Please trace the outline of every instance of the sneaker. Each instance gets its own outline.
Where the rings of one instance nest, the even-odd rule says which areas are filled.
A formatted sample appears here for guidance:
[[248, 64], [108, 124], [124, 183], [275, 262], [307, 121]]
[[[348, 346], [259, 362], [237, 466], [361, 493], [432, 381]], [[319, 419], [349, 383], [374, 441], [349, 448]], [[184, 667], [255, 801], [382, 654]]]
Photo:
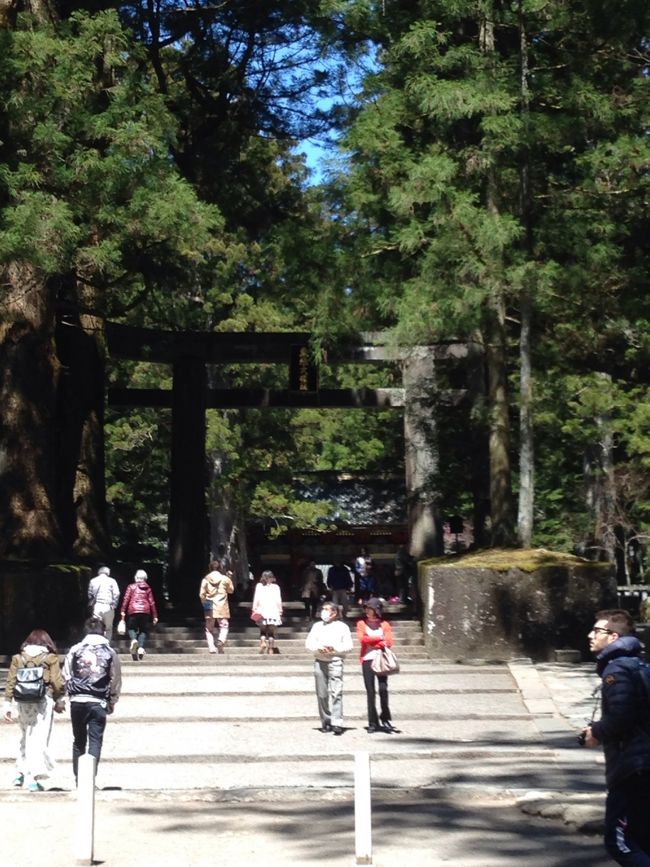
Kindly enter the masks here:
[[141, 647], [139, 647], [137, 651], [137, 655], [140, 660], [145, 656], [145, 649]]
[[381, 725], [382, 730], [387, 733], [393, 733], [397, 732], [397, 730], [392, 724], [390, 721], [384, 721]]
[[20, 774], [17, 774], [12, 783], [13, 787], [19, 788], [23, 786], [24, 780], [24, 776], [22, 773], [18, 773]]
[[340, 736], [344, 733], [344, 729], [342, 727], [338, 726], [333, 726], [332, 730], [335, 736]]
[[217, 652], [222, 655], [225, 651], [224, 650], [224, 643], [218, 640], [217, 645]]
[[27, 788], [29, 792], [39, 792], [44, 791], [44, 787], [37, 781], [33, 781], [28, 784]]
[[321, 726], [319, 730], [320, 732], [325, 733], [332, 731], [332, 727], [330, 723], [326, 722], [321, 725]]
[[136, 639], [132, 639], [130, 646], [130, 650], [131, 656], [134, 661], [138, 661], [138, 644]]
[[369, 734], [371, 734], [375, 733], [379, 730], [377, 726], [373, 724], [369, 724], [366, 729]]

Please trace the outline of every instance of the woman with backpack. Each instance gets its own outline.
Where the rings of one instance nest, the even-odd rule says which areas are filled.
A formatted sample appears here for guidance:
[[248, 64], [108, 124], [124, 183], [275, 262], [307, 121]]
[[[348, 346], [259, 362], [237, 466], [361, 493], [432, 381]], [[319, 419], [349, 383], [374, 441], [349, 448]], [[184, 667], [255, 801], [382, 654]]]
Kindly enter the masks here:
[[14, 787], [20, 788], [25, 784], [30, 792], [44, 791], [39, 780], [47, 778], [54, 765], [48, 750], [54, 712], [61, 713], [65, 708], [64, 699], [65, 687], [55, 644], [47, 632], [41, 629], [34, 629], [21, 644], [20, 652], [12, 657], [6, 683], [4, 717], [8, 722], [17, 722], [20, 728], [20, 738], [16, 766], [16, 775], [13, 782]]
[[157, 610], [152, 590], [148, 583], [148, 575], [144, 570], [140, 569], [135, 572], [134, 581], [127, 587], [122, 602], [121, 619], [126, 621], [126, 627], [130, 640], [130, 653], [134, 661], [141, 660], [145, 654], [144, 647], [148, 633], [150, 624], [156, 625], [158, 621]]

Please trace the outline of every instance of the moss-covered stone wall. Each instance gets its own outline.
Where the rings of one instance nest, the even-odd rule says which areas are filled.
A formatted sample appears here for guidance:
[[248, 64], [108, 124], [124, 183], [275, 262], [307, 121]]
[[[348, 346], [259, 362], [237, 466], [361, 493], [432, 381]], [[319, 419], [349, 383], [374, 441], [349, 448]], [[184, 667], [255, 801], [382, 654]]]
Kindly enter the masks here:
[[593, 624], [593, 613], [600, 608], [616, 607], [617, 600], [614, 570], [610, 564], [597, 563], [540, 549], [536, 551], [487, 551], [459, 557], [430, 560], [419, 564], [419, 589], [421, 597], [425, 640], [432, 656], [447, 659], [509, 659], [524, 656], [539, 660], [551, 659], [555, 649], [575, 649], [587, 656], [587, 634]]

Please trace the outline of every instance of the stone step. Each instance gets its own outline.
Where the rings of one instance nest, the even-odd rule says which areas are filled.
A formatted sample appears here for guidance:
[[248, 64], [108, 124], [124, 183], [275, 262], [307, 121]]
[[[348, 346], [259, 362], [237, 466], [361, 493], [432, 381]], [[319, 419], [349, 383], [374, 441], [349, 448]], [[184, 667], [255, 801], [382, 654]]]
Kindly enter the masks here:
[[[160, 623], [153, 627], [147, 639], [146, 647], [149, 654], [179, 654], [198, 655], [207, 654], [203, 623], [200, 618], [187, 618], [180, 623]], [[414, 657], [428, 658], [420, 623], [412, 619], [393, 622], [395, 649], [398, 656], [406, 659]], [[276, 645], [279, 655], [305, 657], [304, 641], [313, 622], [299, 614], [294, 620], [279, 627]], [[259, 629], [248, 621], [239, 622], [232, 618], [225, 656], [236, 657], [240, 655], [254, 654], [259, 648]], [[129, 656], [129, 637], [115, 634], [112, 641], [116, 649], [122, 656]], [[348, 623], [354, 633], [354, 621]], [[68, 648], [59, 649], [65, 654]]]
[[[149, 647], [166, 646], [177, 644], [189, 647], [206, 647], [205, 635], [190, 637], [175, 637], [150, 633], [146, 641]], [[228, 637], [228, 647], [255, 647], [259, 649], [260, 643], [259, 636], [249, 635], [241, 635], [230, 633]], [[281, 633], [276, 636], [275, 642], [277, 647], [298, 648], [305, 651], [305, 635], [288, 636]], [[395, 639], [395, 648], [424, 647], [424, 641], [421, 635]], [[118, 648], [120, 644], [129, 645], [129, 640], [126, 635], [121, 639], [113, 635], [113, 644]]]
[[[179, 672], [178, 668], [168, 673], [153, 671], [143, 674], [137, 670], [137, 663], [131, 668], [124, 670], [124, 694], [137, 696], [143, 694], [170, 695], [204, 695], [210, 698], [214, 696], [221, 698], [246, 695], [274, 695], [282, 693], [298, 696], [301, 692], [311, 695], [314, 689], [313, 671], [308, 663], [301, 669], [286, 669], [278, 668], [253, 672], [203, 670], [199, 672], [193, 670]], [[424, 707], [426, 694], [441, 695], [446, 703], [453, 696], [461, 696], [465, 702], [474, 695], [483, 696], [491, 694], [512, 692], [512, 685], [506, 673], [486, 676], [466, 678], [461, 686], [457, 683], [453, 674], [433, 678], [430, 672], [411, 672], [407, 668], [403, 673], [390, 677], [389, 689], [393, 694], [403, 693]], [[356, 689], [361, 695], [363, 688], [360, 665], [349, 662], [345, 668], [345, 691]]]
[[[202, 622], [193, 624], [177, 625], [160, 623], [153, 627], [153, 631], [172, 636], [188, 636], [203, 635], [204, 627]], [[417, 622], [406, 621], [398, 624], [392, 624], [394, 636], [401, 636], [422, 635], [421, 625]], [[298, 635], [307, 635], [312, 623], [307, 621], [297, 621], [288, 625], [285, 621], [278, 629], [281, 634]], [[241, 624], [231, 621], [230, 626], [230, 632], [238, 635], [259, 636], [259, 628], [253, 624]], [[355, 623], [348, 623], [353, 634]]]

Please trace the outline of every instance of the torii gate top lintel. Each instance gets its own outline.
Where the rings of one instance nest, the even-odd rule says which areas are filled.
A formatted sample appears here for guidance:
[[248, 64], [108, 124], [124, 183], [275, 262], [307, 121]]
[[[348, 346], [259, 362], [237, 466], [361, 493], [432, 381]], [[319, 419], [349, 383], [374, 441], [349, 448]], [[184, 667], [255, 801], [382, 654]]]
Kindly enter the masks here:
[[[286, 364], [290, 362], [293, 348], [303, 346], [309, 346], [312, 336], [311, 332], [209, 332], [175, 331], [131, 326], [107, 322], [105, 332], [109, 354], [121, 358], [162, 363], [173, 363], [183, 357], [199, 358], [208, 363], [267, 363]], [[426, 346], [404, 347], [394, 345], [387, 332], [361, 332], [356, 341], [350, 340], [328, 352], [328, 363], [367, 363], [404, 361], [419, 351], [431, 352], [437, 360], [460, 359], [481, 350], [480, 344], [470, 341], [449, 340], [436, 342]]]

